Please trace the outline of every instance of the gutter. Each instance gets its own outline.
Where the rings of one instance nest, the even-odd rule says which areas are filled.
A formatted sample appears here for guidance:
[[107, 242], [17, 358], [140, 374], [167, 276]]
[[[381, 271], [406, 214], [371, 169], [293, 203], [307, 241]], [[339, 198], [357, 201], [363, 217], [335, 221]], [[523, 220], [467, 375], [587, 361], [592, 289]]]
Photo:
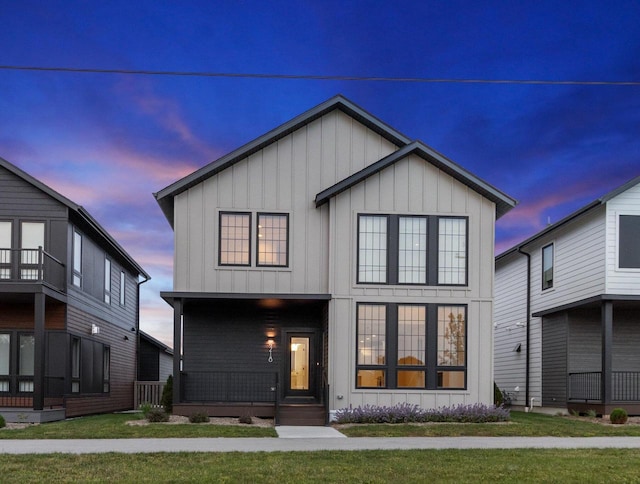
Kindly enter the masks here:
[[529, 401], [530, 387], [530, 336], [531, 328], [530, 330], [531, 322], [531, 256], [529, 253], [522, 251], [522, 246], [518, 246], [517, 252], [527, 257], [527, 271], [526, 310], [526, 359], [525, 382], [525, 405]]

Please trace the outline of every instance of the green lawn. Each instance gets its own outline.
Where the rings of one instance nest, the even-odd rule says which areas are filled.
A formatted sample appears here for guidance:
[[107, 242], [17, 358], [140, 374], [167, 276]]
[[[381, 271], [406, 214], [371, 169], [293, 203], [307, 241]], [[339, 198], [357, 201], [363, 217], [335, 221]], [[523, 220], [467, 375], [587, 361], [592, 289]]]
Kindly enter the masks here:
[[489, 437], [512, 436], [533, 436], [583, 437], [604, 436], [640, 436], [640, 425], [602, 425], [584, 420], [535, 413], [511, 412], [512, 421], [508, 423], [482, 424], [432, 424], [422, 425], [400, 424], [376, 424], [339, 428], [341, 432], [350, 437], [403, 437], [410, 436], [414, 437], [463, 436], [485, 436]]
[[30, 426], [24, 429], [0, 429], [0, 439], [95, 439], [118, 438], [168, 438], [201, 437], [277, 437], [274, 429], [247, 425], [243, 426], [228, 426], [204, 424], [190, 424], [178, 425], [152, 424], [145, 426], [133, 426], [124, 424], [128, 420], [136, 420], [142, 418], [140, 414], [104, 414], [106, 415], [90, 416], [62, 421]]
[[157, 454], [46, 455], [24, 456], [3, 455], [0, 465], [3, 483], [16, 482], [245, 482], [285, 483], [316, 482], [400, 483], [409, 482], [563, 482], [640, 482], [640, 454], [635, 450], [526, 450], [424, 450], [402, 451], [346, 451], [251, 453], [193, 453]]

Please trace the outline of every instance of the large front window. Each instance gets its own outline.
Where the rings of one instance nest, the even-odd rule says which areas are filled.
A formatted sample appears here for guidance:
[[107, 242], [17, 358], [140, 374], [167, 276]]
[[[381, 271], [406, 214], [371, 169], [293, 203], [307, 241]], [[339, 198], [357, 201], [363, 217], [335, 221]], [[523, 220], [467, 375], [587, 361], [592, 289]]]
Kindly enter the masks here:
[[367, 215], [363, 214], [358, 217], [358, 247], [357, 282], [371, 284], [461, 285], [467, 285], [467, 233], [468, 219], [464, 217], [449, 217], [406, 215]]
[[35, 339], [33, 334], [19, 334], [19, 340], [18, 363], [18, 373], [19, 377], [18, 382], [18, 388], [19, 392], [33, 392], [34, 388], [33, 386], [35, 347]]
[[356, 383], [357, 388], [452, 389], [466, 389], [466, 334], [467, 328], [465, 305], [414, 304], [363, 304], [357, 305], [357, 338]]
[[8, 333], [0, 333], [0, 392], [10, 392], [10, 363], [11, 341], [11, 335]]

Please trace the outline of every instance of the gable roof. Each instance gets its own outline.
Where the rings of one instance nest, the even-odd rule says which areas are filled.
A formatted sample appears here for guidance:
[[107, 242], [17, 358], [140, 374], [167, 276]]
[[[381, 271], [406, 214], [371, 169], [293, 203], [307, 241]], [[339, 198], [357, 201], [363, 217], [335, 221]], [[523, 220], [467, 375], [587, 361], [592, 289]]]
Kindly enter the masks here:
[[241, 147], [201, 168], [154, 194], [156, 199], [169, 223], [173, 228], [173, 208], [175, 196], [240, 161], [247, 157], [328, 113], [335, 110], [339, 110], [352, 117], [397, 146], [403, 146], [411, 142], [410, 139], [341, 95], [337, 95], [248, 143]]
[[412, 154], [418, 155], [438, 168], [482, 195], [496, 204], [496, 217], [499, 218], [510, 210], [516, 205], [517, 201], [471, 173], [443, 155], [419, 141], [414, 141], [389, 155], [346, 178], [316, 195], [316, 208], [328, 202], [331, 197], [335, 196], [399, 161]]
[[59, 193], [6, 160], [0, 157], [0, 166], [46, 194], [63, 205], [85, 223], [93, 233], [96, 236], [111, 248], [141, 275], [148, 280], [150, 277], [146, 272], [120, 245], [84, 208]]
[[156, 347], [161, 351], [170, 355], [173, 355], [173, 349], [144, 331], [140, 330], [139, 333], [141, 339]]
[[627, 182], [577, 210], [555, 223], [548, 226], [539, 232], [503, 252], [494, 258], [496, 262], [500, 260], [548, 234], [574, 220], [586, 213], [600, 206], [605, 205], [608, 201], [621, 194], [640, 183], [640, 175]]

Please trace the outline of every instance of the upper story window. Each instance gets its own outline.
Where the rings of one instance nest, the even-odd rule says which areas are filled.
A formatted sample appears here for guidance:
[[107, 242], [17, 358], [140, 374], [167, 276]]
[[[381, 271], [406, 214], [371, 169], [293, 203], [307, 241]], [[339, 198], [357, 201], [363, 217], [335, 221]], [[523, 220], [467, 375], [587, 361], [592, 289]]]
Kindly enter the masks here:
[[622, 269], [640, 269], [640, 215], [619, 215], [619, 231], [618, 252], [619, 256], [618, 267]]
[[257, 234], [257, 266], [288, 266], [288, 214], [283, 214], [258, 213], [257, 218], [258, 227]]
[[120, 285], [119, 302], [121, 306], [124, 306], [126, 301], [125, 302], [126, 288], [126, 276], [124, 271], [121, 271], [120, 276]]
[[550, 244], [542, 248], [542, 289], [545, 290], [553, 287], [554, 281], [554, 244]]
[[358, 216], [358, 283], [444, 285], [467, 285], [467, 233], [468, 219], [464, 217], [415, 216], [405, 215], [363, 215]]
[[235, 265], [246, 266], [250, 265], [251, 213], [224, 212], [220, 212], [219, 249], [219, 265]]
[[[223, 266], [250, 266], [254, 264], [259, 267], [289, 267], [289, 215], [280, 213], [220, 212], [219, 217], [218, 248], [218, 265]], [[255, 259], [252, 260], [252, 237], [255, 237]], [[255, 226], [253, 223], [255, 214]]]
[[104, 271], [104, 302], [110, 305], [111, 301], [111, 261], [107, 258], [105, 258]]
[[40, 279], [38, 263], [39, 265], [39, 248], [44, 248], [45, 230], [45, 226], [44, 222], [21, 222], [21, 258], [20, 279]]
[[76, 231], [74, 231], [73, 240], [73, 264], [72, 268], [73, 272], [72, 280], [74, 285], [81, 288], [82, 278], [82, 235]]

